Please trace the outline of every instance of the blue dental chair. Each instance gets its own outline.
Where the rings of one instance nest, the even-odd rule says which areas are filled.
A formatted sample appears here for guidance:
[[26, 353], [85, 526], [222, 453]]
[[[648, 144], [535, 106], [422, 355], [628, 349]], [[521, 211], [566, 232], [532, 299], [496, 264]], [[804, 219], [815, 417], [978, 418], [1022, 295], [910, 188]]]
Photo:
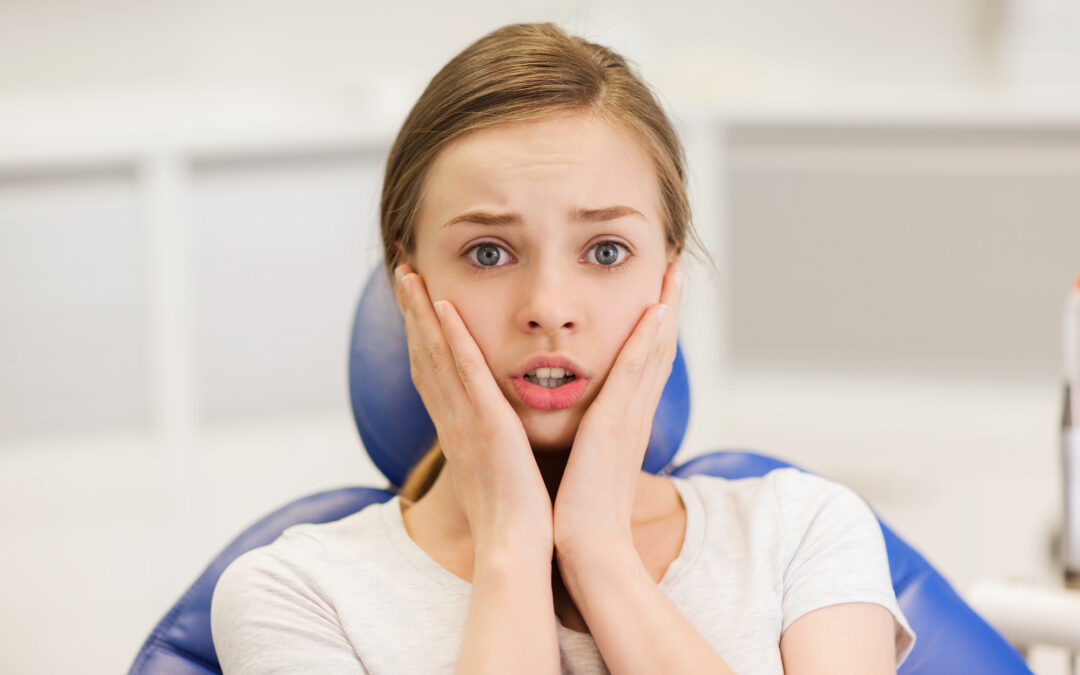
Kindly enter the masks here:
[[[351, 399], [360, 436], [371, 458], [393, 486], [399, 486], [435, 438], [435, 430], [412, 383], [403, 325], [391, 290], [381, 267], [371, 275], [359, 304], [354, 324], [349, 366]], [[899, 671], [900, 675], [951, 675], [962, 673], [1013, 675], [1031, 672], [1018, 651], [967, 606], [943, 577], [918, 553], [881, 522], [897, 601], [917, 636], [916, 644]], [[150, 633], [129, 671], [130, 675], [188, 675], [221, 673], [210, 632], [210, 606], [215, 583], [231, 561], [250, 549], [272, 543], [286, 528], [298, 523], [322, 523], [341, 519], [372, 503], [383, 502], [394, 496], [390, 488], [346, 487], [309, 495], [277, 509], [245, 530], [217, 556]], [[682, 477], [702, 473], [733, 479], [761, 476], [775, 469], [794, 465], [765, 455], [736, 450], [711, 452], [677, 467], [671, 462], [682, 440], [689, 415], [689, 392], [686, 368], [680, 348], [656, 413], [643, 468], [652, 473]]]

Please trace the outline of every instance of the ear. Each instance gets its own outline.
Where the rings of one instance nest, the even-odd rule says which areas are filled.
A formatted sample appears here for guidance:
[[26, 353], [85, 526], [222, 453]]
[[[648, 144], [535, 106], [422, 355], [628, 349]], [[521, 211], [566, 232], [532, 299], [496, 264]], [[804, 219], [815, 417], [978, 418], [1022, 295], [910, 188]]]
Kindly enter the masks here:
[[411, 255], [406, 250], [400, 239], [395, 241], [393, 245], [395, 252], [395, 259], [398, 264], [407, 264], [415, 269]]

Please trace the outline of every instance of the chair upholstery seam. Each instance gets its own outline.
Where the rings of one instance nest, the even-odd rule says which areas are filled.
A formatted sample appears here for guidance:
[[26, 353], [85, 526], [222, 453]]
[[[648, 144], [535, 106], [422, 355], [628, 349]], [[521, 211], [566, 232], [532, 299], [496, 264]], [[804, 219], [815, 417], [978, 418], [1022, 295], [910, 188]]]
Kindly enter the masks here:
[[209, 671], [213, 673], [220, 672], [220, 667], [214, 667], [213, 665], [192, 653], [160, 640], [156, 640], [155, 643], [158, 647], [171, 652], [176, 655], [184, 658], [196, 663]]

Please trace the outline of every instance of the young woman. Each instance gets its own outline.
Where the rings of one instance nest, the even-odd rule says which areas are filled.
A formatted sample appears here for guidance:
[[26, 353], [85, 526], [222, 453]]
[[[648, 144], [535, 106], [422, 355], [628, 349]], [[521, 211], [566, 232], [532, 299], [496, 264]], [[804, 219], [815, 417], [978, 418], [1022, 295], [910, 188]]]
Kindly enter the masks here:
[[240, 556], [222, 575], [213, 597], [212, 632], [224, 673], [461, 673], [894, 673], [916, 639], [893, 594], [883, 537], [872, 511], [852, 490], [791, 468], [736, 482], [706, 475], [678, 480], [641, 471], [653, 416], [675, 356], [684, 245], [698, 243], [691, 229], [682, 148], [662, 108], [620, 56], [546, 24], [506, 26], [472, 44], [437, 74], [408, 116], [389, 155], [381, 207], [385, 260], [405, 322], [412, 377], [438, 432], [438, 441], [395, 497], [337, 522], [291, 527], [275, 543]]

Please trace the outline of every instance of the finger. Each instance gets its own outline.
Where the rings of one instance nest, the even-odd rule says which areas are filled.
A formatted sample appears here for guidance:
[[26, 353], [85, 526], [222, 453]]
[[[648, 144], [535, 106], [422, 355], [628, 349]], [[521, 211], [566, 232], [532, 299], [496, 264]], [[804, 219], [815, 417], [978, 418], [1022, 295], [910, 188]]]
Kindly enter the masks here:
[[394, 289], [396, 299], [402, 314], [406, 338], [411, 378], [415, 387], [431, 416], [433, 422], [437, 422], [435, 412], [444, 408], [447, 403], [446, 398], [432, 373], [425, 363], [424, 356], [426, 351], [425, 340], [418, 318], [412, 307], [414, 302], [411, 298], [412, 282], [408, 277], [412, 272], [403, 266], [395, 269], [395, 275], [398, 279]]
[[466, 392], [476, 405], [491, 407], [507, 402], [498, 386], [483, 355], [460, 315], [452, 303], [441, 299], [433, 304], [441, 323], [443, 332], [448, 342], [462, 382]]
[[[668, 264], [662, 282], [660, 304], [649, 307], [643, 315], [620, 352], [609, 376], [609, 381], [613, 376], [616, 378], [615, 387], [620, 388], [627, 386], [636, 386], [651, 368], [657, 359], [651, 357], [650, 347], [654, 348], [657, 341], [674, 346], [677, 337], [678, 311], [681, 300], [683, 270], [680, 260], [677, 258]], [[650, 312], [656, 312], [654, 325], [650, 327], [648, 319]], [[658, 356], [663, 357], [662, 350], [658, 350]], [[670, 355], [673, 361], [674, 352]]]
[[669, 308], [664, 319], [664, 324], [661, 329], [661, 338], [675, 340], [677, 335], [678, 319], [681, 303], [684, 272], [681, 261], [676, 259], [669, 264], [665, 277], [661, 293], [660, 303], [666, 304]]
[[401, 264], [394, 268], [395, 282], [393, 290], [396, 301], [403, 314], [405, 310], [407, 299], [407, 293], [410, 283], [406, 278], [410, 274], [414, 272], [408, 264]]
[[645, 373], [651, 349], [662, 323], [664, 314], [668, 308], [659, 302], [647, 308], [621, 349], [598, 398], [614, 399], [619, 398], [636, 389]]
[[629, 408], [651, 418], [655, 411], [670, 373], [677, 350], [678, 316], [682, 290], [683, 270], [680, 262], [676, 259], [670, 263], [665, 277], [660, 300], [669, 306], [654, 341], [641, 383]]
[[677, 349], [678, 327], [682, 296], [684, 274], [684, 270], [680, 261], [676, 258], [669, 266], [661, 293], [661, 302], [669, 307], [657, 337], [657, 346], [658, 364], [663, 372], [668, 372], [676, 354]]
[[452, 411], [461, 401], [465, 392], [455, 364], [453, 355], [428, 296], [424, 282], [420, 275], [404, 269], [397, 290], [403, 310], [410, 361], [414, 382], [422, 396], [434, 399], [425, 401], [434, 420], [438, 415], [438, 410], [444, 408]]
[[[606, 397], [614, 400], [610, 404], [632, 414], [634, 419], [647, 419], [651, 420], [663, 391], [675, 354], [677, 336], [678, 306], [681, 299], [682, 275], [681, 263], [676, 260], [669, 264], [664, 276], [661, 292], [661, 303], [652, 306], [645, 312], [621, 351], [609, 377], [613, 393]], [[648, 324], [650, 312], [663, 313], [662, 317], [654, 315], [654, 325], [650, 328]], [[599, 399], [609, 387], [606, 381]]]

